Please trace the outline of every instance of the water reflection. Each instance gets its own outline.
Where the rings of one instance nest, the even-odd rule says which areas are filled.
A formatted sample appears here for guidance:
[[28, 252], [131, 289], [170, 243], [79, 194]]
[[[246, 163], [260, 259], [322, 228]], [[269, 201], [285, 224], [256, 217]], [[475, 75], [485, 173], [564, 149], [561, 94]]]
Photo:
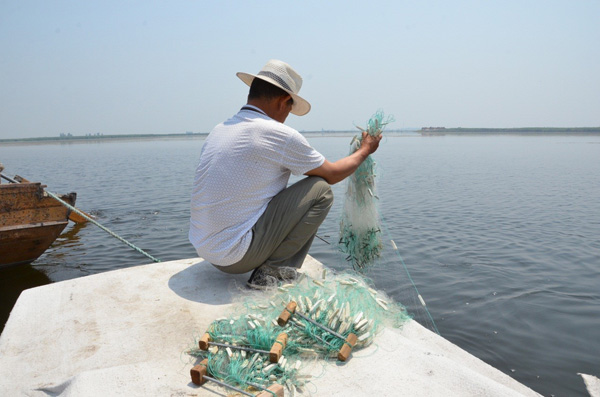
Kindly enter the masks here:
[[[69, 227], [57, 238], [53, 244], [53, 247], [63, 247], [61, 246], [70, 247], [77, 247], [82, 245], [81, 238], [79, 234], [82, 229], [88, 227], [88, 223], [76, 223], [74, 224], [70, 224], [71, 227]], [[60, 253], [57, 255], [64, 255], [64, 253]]]

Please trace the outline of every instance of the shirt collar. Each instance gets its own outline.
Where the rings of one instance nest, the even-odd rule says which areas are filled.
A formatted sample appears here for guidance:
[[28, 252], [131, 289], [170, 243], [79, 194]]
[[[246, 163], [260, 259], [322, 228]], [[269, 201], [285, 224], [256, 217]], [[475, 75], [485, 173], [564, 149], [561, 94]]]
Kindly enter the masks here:
[[248, 110], [257, 112], [262, 114], [266, 116], [268, 116], [263, 110], [257, 107], [252, 105], [246, 104], [240, 109], [243, 110]]

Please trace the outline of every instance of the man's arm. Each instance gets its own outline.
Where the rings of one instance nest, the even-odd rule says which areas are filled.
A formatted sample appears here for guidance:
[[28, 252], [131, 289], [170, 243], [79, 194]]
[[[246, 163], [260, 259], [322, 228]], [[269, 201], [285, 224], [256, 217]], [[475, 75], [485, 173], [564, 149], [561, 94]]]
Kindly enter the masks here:
[[369, 155], [376, 151], [379, 145], [382, 135], [375, 137], [363, 132], [361, 145], [359, 149], [350, 155], [339, 160], [333, 163], [327, 160], [319, 167], [305, 173], [308, 176], [318, 176], [323, 178], [331, 185], [338, 183], [356, 171], [356, 170]]

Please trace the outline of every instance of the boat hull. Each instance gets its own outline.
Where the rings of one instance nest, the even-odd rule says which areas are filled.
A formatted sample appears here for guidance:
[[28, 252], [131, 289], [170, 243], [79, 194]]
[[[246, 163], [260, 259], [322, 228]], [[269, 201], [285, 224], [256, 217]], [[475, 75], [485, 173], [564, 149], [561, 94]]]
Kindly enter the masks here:
[[[36, 260], [56, 239], [68, 224], [69, 210], [56, 200], [44, 194], [43, 186], [39, 183], [0, 184], [0, 267], [5, 267], [30, 263]], [[75, 192], [60, 197], [68, 203], [74, 205], [76, 198]]]

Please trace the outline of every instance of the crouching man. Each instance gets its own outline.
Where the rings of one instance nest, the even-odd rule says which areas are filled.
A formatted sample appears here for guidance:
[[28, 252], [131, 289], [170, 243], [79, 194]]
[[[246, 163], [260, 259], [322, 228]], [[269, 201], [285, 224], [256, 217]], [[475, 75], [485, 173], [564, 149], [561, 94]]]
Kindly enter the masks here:
[[[283, 123], [290, 113], [300, 116], [307, 114], [311, 108], [309, 103], [298, 95], [303, 79], [290, 65], [278, 60], [270, 60], [257, 75], [239, 72], [237, 76], [250, 87], [247, 102], [236, 115], [215, 127], [207, 137], [202, 149], [196, 173], [191, 200], [191, 223], [189, 237], [198, 254], [224, 273], [237, 274], [253, 271], [248, 281], [248, 287], [259, 289], [294, 280], [307, 254], [318, 229], [332, 207], [333, 195], [330, 186], [350, 176], [366, 158], [378, 148], [381, 137], [372, 137], [364, 132], [361, 149], [346, 157], [332, 163], [310, 145], [303, 135]], [[287, 186], [291, 174], [307, 176], [295, 184]]]

